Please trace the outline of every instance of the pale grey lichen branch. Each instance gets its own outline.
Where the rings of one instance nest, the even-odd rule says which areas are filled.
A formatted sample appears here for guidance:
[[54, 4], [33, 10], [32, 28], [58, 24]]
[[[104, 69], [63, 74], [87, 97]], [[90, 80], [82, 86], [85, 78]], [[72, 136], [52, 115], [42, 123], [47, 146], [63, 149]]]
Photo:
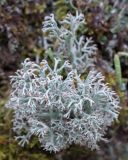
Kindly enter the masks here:
[[[45, 17], [45, 20], [43, 24], [43, 32], [46, 33], [45, 38], [45, 50], [47, 45], [48, 48], [52, 48], [54, 52], [54, 56], [70, 60], [71, 64], [72, 64], [73, 68], [77, 69], [79, 73], [81, 73], [85, 72], [87, 68], [94, 65], [94, 60], [93, 56], [95, 56], [96, 52], [97, 49], [95, 44], [93, 44], [92, 38], [86, 38], [83, 36], [79, 36], [78, 33], [77, 33], [80, 27], [81, 26], [85, 24], [84, 15], [81, 13], [76, 12], [76, 15], [74, 16], [71, 14], [67, 14], [67, 15], [64, 20], [59, 22], [59, 25], [55, 19], [53, 14], [50, 15]], [[47, 42], [47, 40], [51, 41], [52, 45], [51, 44]]]

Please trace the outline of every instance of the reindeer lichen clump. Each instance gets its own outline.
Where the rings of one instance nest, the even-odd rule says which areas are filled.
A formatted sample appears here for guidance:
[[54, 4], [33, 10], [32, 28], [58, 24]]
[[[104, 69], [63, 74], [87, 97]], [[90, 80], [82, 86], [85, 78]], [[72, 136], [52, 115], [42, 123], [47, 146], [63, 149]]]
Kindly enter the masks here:
[[[22, 68], [18, 70], [14, 76], [11, 76], [12, 91], [7, 105], [8, 108], [12, 108], [14, 110], [13, 129], [18, 136], [15, 138], [19, 140], [19, 144], [23, 146], [28, 143], [30, 139], [33, 135], [38, 137], [41, 144], [44, 149], [51, 152], [57, 152], [67, 147], [73, 143], [87, 146], [92, 149], [98, 148], [97, 142], [104, 139], [103, 137], [105, 133], [106, 128], [118, 117], [119, 102], [118, 97], [104, 82], [104, 78], [101, 74], [96, 71], [90, 71], [85, 80], [82, 80], [76, 70], [72, 69], [72, 67], [67, 60], [62, 64], [59, 59], [55, 59], [53, 70], [50, 66], [46, 60], [44, 60], [39, 64], [34, 63], [27, 58], [22, 64]], [[63, 71], [66, 73], [65, 77], [63, 77]]]
[[[93, 65], [93, 60], [92, 56], [95, 55], [96, 46], [92, 44], [92, 40], [87, 37], [86, 42], [83, 37], [78, 36], [77, 32], [79, 28], [84, 22], [83, 14], [78, 14], [77, 12], [76, 16], [69, 14], [60, 24], [60, 28], [55, 20], [53, 14], [46, 17], [44, 22], [43, 31], [49, 33], [47, 39], [51, 38], [51, 43], [54, 39], [56, 41], [55, 54], [54, 56], [59, 57], [54, 59], [54, 67], [51, 67], [45, 59], [39, 65], [27, 59], [22, 63], [22, 68], [16, 72], [15, 76], [11, 76], [12, 91], [6, 107], [14, 109], [13, 128], [17, 135], [16, 139], [19, 139], [19, 144], [23, 146], [30, 141], [32, 136], [38, 136], [40, 143], [45, 150], [52, 152], [57, 152], [65, 148], [74, 143], [76, 144], [85, 145], [92, 149], [98, 148], [97, 142], [104, 139], [105, 131], [118, 116], [119, 112], [119, 99], [115, 92], [110, 89], [104, 82], [104, 78], [101, 73], [99, 73], [93, 69], [89, 73], [85, 79], [81, 79], [81, 75], [78, 73], [83, 73], [88, 67]], [[47, 46], [46, 49], [51, 47], [54, 51], [54, 46], [46, 42]], [[71, 66], [67, 60], [64, 59], [69, 59], [71, 63]]]

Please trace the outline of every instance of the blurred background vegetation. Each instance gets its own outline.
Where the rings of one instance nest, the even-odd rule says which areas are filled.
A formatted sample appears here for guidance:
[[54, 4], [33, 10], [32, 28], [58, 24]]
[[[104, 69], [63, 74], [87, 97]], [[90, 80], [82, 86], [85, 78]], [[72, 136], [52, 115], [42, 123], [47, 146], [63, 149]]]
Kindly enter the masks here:
[[[59, 159], [61, 153], [63, 160], [128, 160], [128, 0], [52, 0], [0, 0], [0, 160], [50, 160]], [[79, 147], [74, 145], [65, 151], [63, 151], [56, 156], [43, 151], [35, 136], [29, 145], [23, 148], [18, 145], [14, 138], [15, 135], [12, 131], [12, 119], [13, 115], [12, 111], [5, 109], [4, 106], [8, 98], [10, 87], [9, 80], [9, 76], [13, 74], [20, 66], [20, 62], [27, 57], [30, 57], [32, 60], [41, 59], [45, 56], [44, 47], [43, 33], [41, 29], [44, 16], [54, 13], [56, 17], [56, 19], [61, 20], [68, 12], [75, 13], [76, 8], [85, 15], [86, 27], [80, 29], [80, 33], [93, 38], [94, 42], [97, 46], [98, 52], [95, 63], [97, 70], [101, 71], [105, 76], [108, 83], [118, 94], [120, 96], [122, 109], [119, 117], [119, 121], [114, 123], [109, 129], [106, 134], [106, 136], [109, 140], [107, 144], [100, 142], [100, 151], [91, 151], [86, 148]]]

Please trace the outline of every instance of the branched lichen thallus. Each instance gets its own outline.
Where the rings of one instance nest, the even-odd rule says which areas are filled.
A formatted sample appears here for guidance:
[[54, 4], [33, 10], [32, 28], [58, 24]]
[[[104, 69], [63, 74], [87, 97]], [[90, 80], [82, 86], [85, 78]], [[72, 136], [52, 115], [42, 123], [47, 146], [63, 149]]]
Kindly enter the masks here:
[[[45, 59], [39, 65], [27, 59], [22, 63], [22, 68], [18, 70], [14, 76], [11, 76], [11, 82], [12, 88], [10, 96], [8, 102], [6, 106], [14, 110], [13, 124], [13, 129], [16, 134], [16, 138], [19, 142], [19, 144], [23, 146], [27, 143], [29, 143], [30, 139], [33, 135], [38, 137], [39, 141], [44, 149], [51, 152], [57, 152], [61, 150], [66, 148], [73, 143], [82, 145], [87, 146], [92, 149], [98, 148], [97, 142], [104, 139], [104, 135], [107, 127], [111, 125], [114, 120], [117, 119], [119, 112], [119, 99], [115, 92], [110, 89], [104, 82], [104, 78], [101, 73], [99, 73], [96, 71], [90, 71], [86, 78], [87, 79], [81, 79], [81, 74], [80, 76], [74, 68], [70, 65], [68, 61], [63, 62], [59, 59], [54, 59], [54, 67], [51, 67]], [[65, 77], [64, 77], [61, 70], [65, 70]]]

